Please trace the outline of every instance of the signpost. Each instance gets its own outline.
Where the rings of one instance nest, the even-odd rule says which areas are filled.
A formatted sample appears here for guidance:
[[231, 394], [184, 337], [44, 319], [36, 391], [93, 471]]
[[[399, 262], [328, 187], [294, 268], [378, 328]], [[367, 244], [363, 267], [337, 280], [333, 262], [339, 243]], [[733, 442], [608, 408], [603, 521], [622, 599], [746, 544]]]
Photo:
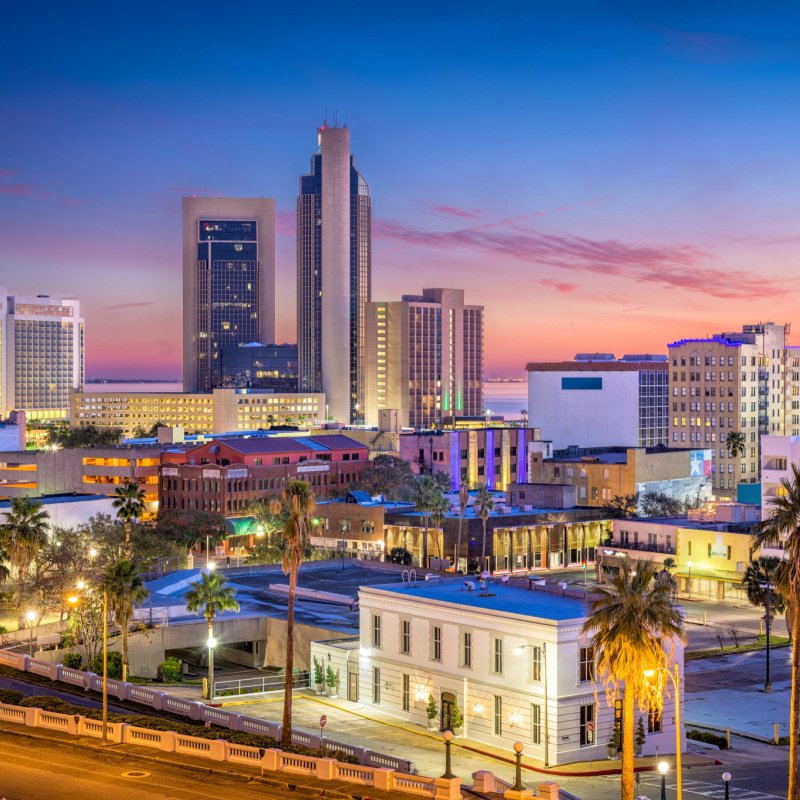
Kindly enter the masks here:
[[323, 714], [320, 718], [319, 722], [320, 732], [320, 745], [322, 745], [322, 738], [323, 730], [327, 722], [327, 716]]

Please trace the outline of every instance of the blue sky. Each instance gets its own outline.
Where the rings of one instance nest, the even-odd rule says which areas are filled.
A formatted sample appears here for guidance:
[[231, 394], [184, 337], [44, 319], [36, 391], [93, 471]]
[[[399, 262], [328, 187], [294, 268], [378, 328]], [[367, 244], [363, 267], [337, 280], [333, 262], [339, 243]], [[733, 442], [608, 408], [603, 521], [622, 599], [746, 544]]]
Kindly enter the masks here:
[[464, 286], [469, 301], [486, 303], [488, 372], [520, 371], [527, 359], [569, 357], [577, 350], [660, 351], [670, 339], [728, 329], [756, 319], [790, 320], [796, 306], [800, 169], [796, 155], [800, 91], [800, 7], [787, 3], [509, 3], [406, 4], [389, 8], [373, 3], [304, 3], [288, 10], [271, 3], [44, 4], [5, 9], [0, 69], [0, 281], [16, 292], [72, 293], [82, 298], [87, 322], [87, 367], [90, 375], [172, 376], [180, 373], [180, 197], [192, 193], [275, 197], [278, 207], [278, 339], [294, 341], [294, 209], [298, 176], [306, 171], [324, 115], [349, 123], [357, 163], [371, 186], [374, 220], [373, 297], [388, 300], [426, 285]]

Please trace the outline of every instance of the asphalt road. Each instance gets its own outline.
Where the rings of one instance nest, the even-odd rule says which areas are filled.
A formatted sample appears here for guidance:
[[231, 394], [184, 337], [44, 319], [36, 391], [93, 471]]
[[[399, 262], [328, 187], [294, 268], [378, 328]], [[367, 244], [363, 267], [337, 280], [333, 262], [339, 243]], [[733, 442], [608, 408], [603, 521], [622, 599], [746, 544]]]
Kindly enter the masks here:
[[[724, 800], [724, 785], [720, 776], [727, 770], [732, 776], [729, 793], [730, 800], [784, 800], [788, 785], [788, 747], [778, 748], [733, 737], [733, 748], [728, 751], [708, 751], [709, 757], [717, 759], [722, 764], [684, 769], [683, 778], [683, 795], [686, 800]], [[575, 779], [560, 779], [559, 783], [566, 789], [584, 800], [619, 800], [619, 776], [605, 776], [599, 778]], [[636, 794], [655, 800], [660, 799], [660, 776], [653, 772], [640, 774], [640, 791]], [[674, 772], [669, 772], [666, 783], [668, 800], [673, 800], [676, 796]], [[672, 765], [671, 756], [668, 761]]]
[[[100, 752], [59, 743], [22, 737], [0, 730], [0, 750], [3, 754], [3, 763], [0, 772], [0, 796], [5, 800], [102, 800], [112, 797], [116, 800], [162, 800], [166, 798], [186, 800], [211, 800], [217, 798], [286, 798], [286, 787], [272, 787], [259, 782], [249, 782], [247, 778], [228, 777], [161, 764], [111, 750]], [[290, 796], [300, 798], [319, 798], [319, 791], [308, 791], [298, 788]]]

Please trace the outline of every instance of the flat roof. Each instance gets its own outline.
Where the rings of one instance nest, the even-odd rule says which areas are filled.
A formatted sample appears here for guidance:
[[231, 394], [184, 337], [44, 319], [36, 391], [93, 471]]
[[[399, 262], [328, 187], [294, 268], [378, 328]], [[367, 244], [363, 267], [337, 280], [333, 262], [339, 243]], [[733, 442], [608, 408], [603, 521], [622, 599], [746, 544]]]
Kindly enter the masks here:
[[630, 372], [641, 371], [655, 371], [666, 372], [669, 366], [668, 361], [659, 361], [645, 360], [643, 361], [573, 361], [551, 362], [529, 362], [526, 366], [526, 372], [607, 372], [626, 371]]
[[[481, 590], [478, 579], [465, 577], [457, 579], [444, 579], [433, 581], [418, 581], [416, 586], [399, 585], [363, 586], [359, 590], [379, 594], [387, 594], [452, 605], [492, 612], [492, 611], [557, 622], [585, 618], [588, 605], [582, 600], [541, 591], [530, 591], [520, 586], [504, 584], [495, 579], [489, 579], [486, 591]], [[467, 590], [465, 583], [475, 584], [475, 590]]]

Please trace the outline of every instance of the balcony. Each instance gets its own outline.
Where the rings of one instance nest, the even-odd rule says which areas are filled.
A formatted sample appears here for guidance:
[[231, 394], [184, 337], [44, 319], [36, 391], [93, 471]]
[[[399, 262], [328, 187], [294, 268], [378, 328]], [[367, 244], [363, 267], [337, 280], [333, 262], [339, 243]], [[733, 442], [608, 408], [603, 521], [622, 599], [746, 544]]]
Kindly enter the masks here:
[[634, 542], [615, 542], [611, 545], [605, 546], [615, 548], [622, 550], [633, 550], [643, 552], [647, 552], [676, 555], [675, 545], [668, 545], [664, 543]]

